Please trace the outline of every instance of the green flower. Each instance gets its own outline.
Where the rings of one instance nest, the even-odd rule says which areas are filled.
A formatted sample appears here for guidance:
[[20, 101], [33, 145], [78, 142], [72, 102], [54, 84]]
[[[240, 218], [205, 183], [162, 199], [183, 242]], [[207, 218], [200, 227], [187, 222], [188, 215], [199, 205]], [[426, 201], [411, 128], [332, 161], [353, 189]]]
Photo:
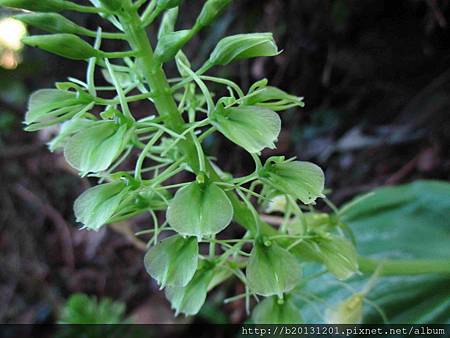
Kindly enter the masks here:
[[277, 140], [281, 130], [281, 120], [278, 114], [269, 109], [253, 106], [244, 106], [240, 107], [234, 107], [223, 109], [218, 109], [212, 116], [213, 125], [226, 137], [243, 148], [250, 153], [258, 153], [267, 148], [274, 149]]
[[309, 162], [297, 161], [286, 161], [282, 158], [272, 158], [268, 159], [263, 170], [260, 171], [261, 181], [270, 185], [279, 192], [289, 195], [301, 201], [305, 204], [311, 204], [315, 202], [317, 198], [324, 197], [323, 193], [324, 189], [325, 176], [321, 168], [315, 164]]
[[229, 199], [223, 190], [214, 183], [209, 183], [201, 184], [197, 182], [193, 182], [188, 185], [178, 190], [170, 204], [167, 211], [167, 219], [172, 228], [180, 234], [184, 236], [195, 236], [199, 238], [216, 234], [226, 228], [230, 223], [233, 217], [233, 208]]
[[261, 242], [261, 240], [256, 240], [247, 264], [247, 268], [246, 272], [248, 283], [250, 290], [259, 295], [266, 296], [278, 295], [281, 298], [283, 294], [290, 291], [300, 282], [301, 276], [301, 268], [296, 258], [291, 253], [274, 242], [270, 243], [266, 243], [268, 246]]
[[198, 243], [195, 237], [184, 238], [180, 236], [176, 235], [163, 240], [147, 252], [144, 259], [145, 266], [148, 273], [164, 288], [166, 285], [178, 287], [185, 287], [193, 277], [198, 265]]

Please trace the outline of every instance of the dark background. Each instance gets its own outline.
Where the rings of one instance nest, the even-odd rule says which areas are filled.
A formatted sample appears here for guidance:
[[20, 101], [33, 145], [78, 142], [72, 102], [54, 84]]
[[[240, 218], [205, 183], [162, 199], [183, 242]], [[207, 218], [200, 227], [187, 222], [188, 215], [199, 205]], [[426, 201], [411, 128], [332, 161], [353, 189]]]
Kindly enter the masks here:
[[[225, 34], [245, 32], [272, 31], [283, 54], [271, 59], [260, 59], [219, 69], [219, 73], [235, 80], [246, 88], [261, 77], [267, 77], [271, 84], [306, 98], [307, 108], [283, 113], [283, 131], [277, 150], [263, 155], [284, 154], [318, 162], [325, 170], [331, 198], [338, 206], [356, 195], [382, 185], [400, 184], [422, 178], [449, 180], [450, 174], [450, 58], [449, 1], [445, 0], [358, 0], [260, 0], [236, 0], [215, 26], [204, 32], [187, 47], [186, 52], [197, 64], [204, 60], [218, 39]], [[65, 60], [43, 52], [25, 48], [22, 62], [16, 70], [0, 70], [0, 322], [29, 323], [54, 322], [68, 295], [79, 292], [125, 301], [130, 314], [140, 323], [171, 322], [175, 320], [163, 295], [143, 269], [142, 252], [131, 242], [126, 233], [151, 222], [143, 217], [125, 227], [111, 227], [98, 232], [80, 231], [74, 220], [72, 206], [74, 199], [92, 183], [77, 176], [66, 164], [60, 154], [50, 154], [45, 146], [52, 132], [28, 133], [22, 131], [21, 121], [26, 108], [27, 96], [36, 89], [50, 87], [69, 76], [84, 77], [85, 63]], [[211, 300], [196, 320], [238, 323], [246, 319], [242, 303], [238, 302], [225, 306], [219, 305], [225, 295], [241, 292], [242, 286], [232, 281], [212, 294]], [[219, 136], [210, 142], [208, 152], [217, 156], [224, 169], [241, 176], [251, 170], [251, 159]], [[182, 8], [179, 26], [184, 28], [194, 21], [202, 1], [187, 0]], [[93, 29], [99, 24], [95, 16], [71, 15], [72, 19]], [[135, 111], [143, 114], [148, 107], [133, 106]], [[123, 46], [110, 44], [107, 48], [120, 50]], [[7, 16], [13, 13], [1, 9], [0, 16]]]

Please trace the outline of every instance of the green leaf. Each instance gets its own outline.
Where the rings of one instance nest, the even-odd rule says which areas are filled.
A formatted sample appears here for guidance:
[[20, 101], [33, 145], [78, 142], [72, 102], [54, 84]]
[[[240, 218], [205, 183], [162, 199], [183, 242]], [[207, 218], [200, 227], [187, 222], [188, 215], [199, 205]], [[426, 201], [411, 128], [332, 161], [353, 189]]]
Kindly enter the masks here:
[[74, 205], [74, 209], [76, 220], [84, 225], [85, 228], [92, 230], [99, 230], [101, 226], [107, 223], [118, 210], [121, 202], [128, 191], [128, 190], [124, 182], [113, 182], [96, 186], [87, 190], [77, 198]]
[[324, 197], [323, 191], [324, 191], [325, 176], [321, 168], [315, 164], [309, 162], [297, 161], [273, 161], [269, 159], [266, 164], [261, 179], [271, 185], [280, 192], [285, 193], [301, 201], [305, 204], [310, 204], [315, 202], [317, 198]]
[[202, 9], [196, 21], [196, 25], [199, 29], [207, 26], [211, 24], [215, 20], [218, 15], [222, 13], [225, 8], [230, 4], [232, 0], [207, 0]]
[[145, 266], [147, 271], [158, 283], [163, 288], [167, 285], [171, 286], [182, 287], [186, 286], [193, 277], [197, 269], [198, 261], [198, 253], [199, 249], [197, 239], [193, 237], [186, 238], [176, 235], [163, 240], [147, 252], [144, 259]]
[[213, 235], [225, 229], [231, 222], [233, 215], [233, 208], [229, 199], [223, 190], [213, 183], [207, 184], [201, 184], [193, 182], [188, 185], [178, 190], [174, 197], [170, 203], [167, 212], [167, 219], [172, 228], [180, 234], [184, 236], [195, 236], [199, 238], [206, 236]]
[[64, 155], [67, 161], [71, 166], [80, 171], [82, 175], [92, 172], [96, 173], [107, 169], [123, 150], [128, 140], [127, 133], [127, 127], [124, 125], [118, 127], [114, 121], [99, 121], [94, 125], [80, 131], [67, 140], [64, 149]]
[[90, 297], [84, 294], [75, 294], [70, 296], [70, 297], [64, 306], [59, 323], [62, 324], [122, 324], [126, 323], [125, 318], [125, 312], [126, 308], [124, 303], [114, 301], [108, 298], [104, 298], [98, 301], [96, 297]]
[[55, 13], [29, 13], [17, 15], [14, 17], [28, 25], [33, 26], [42, 30], [53, 33], [85, 34], [87, 30], [85, 28], [78, 25], [59, 14]]
[[247, 264], [246, 274], [250, 290], [258, 295], [267, 296], [277, 295], [282, 298], [282, 294], [290, 291], [300, 282], [301, 276], [301, 269], [297, 260], [290, 252], [273, 242], [268, 246], [258, 240], [256, 241]]
[[[342, 218], [351, 228], [355, 235], [359, 254], [380, 260], [384, 259], [445, 259], [450, 260], [450, 221], [448, 216], [450, 211], [450, 184], [446, 182], [432, 181], [418, 181], [414, 183], [393, 187], [380, 188], [367, 195], [361, 196], [341, 208]], [[380, 276], [366, 297], [377, 304], [386, 314], [390, 323], [405, 324], [450, 324], [450, 276], [434, 274], [411, 276]], [[333, 308], [349, 297], [349, 291], [330, 281], [330, 276], [325, 276], [309, 285], [307, 290], [328, 301], [326, 305], [316, 304], [318, 311], [324, 313], [327, 308]], [[363, 323], [381, 323], [382, 319], [377, 311], [367, 303], [363, 309]], [[306, 322], [318, 323], [321, 319], [310, 305], [302, 303], [302, 310]], [[360, 292], [367, 283], [368, 275], [350, 280], [350, 286]]]
[[258, 153], [265, 148], [275, 149], [275, 145], [281, 130], [281, 120], [278, 114], [268, 109], [252, 106], [244, 106], [242, 107], [234, 107], [216, 111], [212, 117], [213, 125], [226, 137], [243, 148], [250, 153]]
[[253, 310], [252, 315], [252, 321], [256, 324], [299, 324], [303, 323], [303, 322], [300, 310], [296, 305], [291, 299], [292, 298], [288, 296], [281, 300], [276, 297], [272, 296], [267, 298], [260, 302], [258, 304]]
[[52, 12], [58, 12], [63, 10], [72, 8], [72, 4], [68, 1], [60, 0], [0, 0], [0, 6], [4, 6], [9, 7], [24, 9], [31, 11]]
[[51, 35], [41, 35], [24, 37], [22, 40], [23, 43], [33, 47], [36, 47], [63, 57], [76, 60], [85, 60], [94, 57], [103, 57], [104, 53], [94, 48], [89, 44], [77, 36], [72, 34], [53, 34]]
[[275, 42], [274, 42], [272, 33], [253, 33], [249, 34], [241, 34], [228, 37], [221, 39], [211, 54], [208, 63], [210, 66], [217, 65], [226, 65], [234, 61], [258, 57], [269, 56], [274, 56], [279, 54], [279, 52]]
[[199, 268], [190, 282], [184, 287], [166, 287], [166, 297], [171, 303], [172, 308], [176, 311], [176, 316], [180, 313], [187, 315], [193, 315], [197, 314], [205, 302], [209, 286], [214, 277], [215, 270], [203, 263]]
[[178, 51], [187, 43], [191, 36], [191, 30], [180, 30], [182, 31], [170, 32], [165, 34], [161, 36], [158, 42], [157, 46], [155, 50], [155, 57], [159, 62], [163, 63], [168, 61], [175, 57]]
[[25, 123], [28, 127], [25, 129], [31, 131], [41, 129], [50, 125], [62, 122], [70, 118], [84, 108], [91, 100], [86, 96], [81, 96], [77, 93], [55, 89], [43, 89], [35, 92], [30, 96], [28, 104], [28, 109], [25, 116]]
[[293, 253], [305, 260], [318, 261], [325, 265], [329, 272], [336, 276], [339, 280], [345, 280], [351, 277], [359, 271], [356, 249], [350, 241], [342, 237], [331, 235], [330, 238], [319, 238], [312, 240], [307, 239], [294, 248]]

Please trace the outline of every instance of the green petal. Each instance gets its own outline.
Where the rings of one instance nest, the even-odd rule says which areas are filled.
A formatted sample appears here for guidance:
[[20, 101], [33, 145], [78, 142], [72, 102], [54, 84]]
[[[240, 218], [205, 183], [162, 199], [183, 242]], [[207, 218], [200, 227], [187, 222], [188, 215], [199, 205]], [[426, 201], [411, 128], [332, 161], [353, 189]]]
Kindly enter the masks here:
[[274, 163], [268, 170], [268, 179], [273, 186], [281, 192], [286, 193], [296, 198], [297, 198], [305, 204], [309, 204], [314, 203], [317, 198], [324, 197], [323, 191], [324, 191], [325, 176], [321, 168], [315, 164], [309, 162], [295, 161], [293, 162], [288, 162]]
[[195, 237], [185, 238], [178, 236], [172, 236], [160, 242], [145, 255], [144, 261], [147, 272], [160, 284], [162, 289], [166, 285], [180, 287], [186, 286], [193, 277], [197, 269], [198, 261], [198, 252], [199, 250], [198, 243]]
[[258, 295], [267, 296], [277, 295], [281, 297], [283, 293], [288, 292], [294, 288], [299, 283], [301, 276], [301, 269], [297, 260], [290, 252], [275, 243], [267, 246], [257, 241], [252, 250], [251, 255], [248, 261], [246, 273], [250, 290]]
[[199, 238], [206, 236], [213, 235], [225, 229], [231, 222], [233, 215], [233, 208], [229, 199], [223, 190], [213, 183], [202, 185], [196, 182], [193, 182], [177, 191], [167, 210], [167, 219], [172, 228], [180, 234], [186, 236], [195, 236]]
[[102, 184], [89, 189], [77, 198], [74, 205], [74, 210], [77, 222], [82, 223], [87, 228], [91, 230], [99, 230], [101, 226], [107, 223], [117, 210], [124, 196], [127, 192], [125, 184], [121, 182], [114, 182], [112, 183]]
[[197, 271], [191, 281], [184, 287], [166, 287], [166, 296], [171, 303], [172, 308], [176, 310], [176, 316], [180, 313], [187, 315], [194, 315], [198, 313], [205, 302], [208, 290], [208, 287], [214, 276], [214, 270], [206, 267], [202, 266]]
[[83, 176], [90, 172], [98, 172], [106, 170], [119, 155], [122, 151], [126, 142], [126, 136], [127, 130], [126, 126], [117, 127], [115, 123], [111, 121], [99, 121], [96, 125], [78, 132], [68, 140], [64, 148], [64, 155], [69, 164], [80, 171]]
[[28, 109], [25, 118], [25, 123], [29, 125], [36, 122], [44, 122], [56, 116], [54, 114], [49, 115], [49, 114], [61, 108], [67, 109], [66, 108], [84, 102], [77, 99], [76, 93], [54, 89], [42, 89], [33, 93], [30, 97], [28, 104]]
[[318, 261], [325, 265], [330, 273], [331, 273], [341, 280], [345, 280], [351, 277], [359, 271], [356, 248], [354, 246], [350, 241], [342, 237], [335, 236], [331, 236], [331, 238], [320, 238], [316, 240], [306, 240], [296, 247], [292, 252], [303, 259]]
[[218, 113], [214, 116], [214, 124], [222, 134], [235, 143], [242, 147], [250, 153], [258, 153], [265, 148], [274, 149], [277, 140], [281, 130], [281, 120], [278, 114], [269, 109], [252, 106], [247, 107], [229, 108], [222, 112]]
[[287, 297], [280, 302], [277, 297], [272, 296], [261, 301], [254, 309], [252, 315], [252, 319], [255, 324], [299, 324], [304, 323], [299, 309], [290, 299], [290, 297]]

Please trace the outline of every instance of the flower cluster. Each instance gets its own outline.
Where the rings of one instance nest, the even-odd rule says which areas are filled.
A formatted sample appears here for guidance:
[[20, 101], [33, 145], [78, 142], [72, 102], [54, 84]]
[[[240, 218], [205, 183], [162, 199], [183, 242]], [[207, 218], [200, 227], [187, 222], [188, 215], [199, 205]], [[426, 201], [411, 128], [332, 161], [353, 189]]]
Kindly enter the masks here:
[[[81, 5], [69, 0], [0, 0], [0, 4], [32, 11], [15, 17], [50, 34], [25, 37], [23, 43], [70, 59], [86, 61], [86, 80], [70, 78], [67, 82], [57, 83], [55, 88], [39, 90], [31, 96], [25, 119], [26, 130], [33, 131], [60, 124], [60, 132], [49, 144], [50, 151], [62, 151], [68, 163], [82, 175], [98, 178], [99, 184], [84, 192], [75, 202], [75, 218], [88, 230], [97, 230], [106, 224], [125, 220], [143, 213], [150, 213], [154, 227], [142, 233], [151, 234], [144, 262], [147, 271], [164, 290], [176, 313], [194, 315], [200, 310], [210, 290], [233, 276], [245, 284], [245, 293], [232, 299], [245, 298], [249, 307], [251, 296], [268, 297], [255, 306], [253, 318], [257, 322], [301, 322], [300, 312], [290, 293], [303, 284], [302, 265], [309, 261], [318, 262], [339, 279], [345, 280], [358, 271], [357, 257], [352, 241], [344, 237], [345, 229], [338, 216], [319, 213], [314, 208], [316, 200], [324, 197], [325, 180], [323, 171], [315, 164], [282, 157], [261, 158], [261, 150], [275, 148], [282, 124], [279, 112], [304, 106], [303, 99], [270, 86], [265, 78], [244, 91], [233, 81], [208, 74], [212, 69], [245, 59], [275, 56], [280, 53], [271, 33], [254, 33], [229, 36], [219, 41], [202, 66], [194, 69], [182, 48], [199, 32], [213, 23], [232, 0], [207, 0], [191, 29], [176, 30], [176, 24], [182, 0], [91, 0], [92, 6]], [[255, 164], [254, 171], [243, 177], [235, 177], [220, 170], [212, 157], [205, 153], [204, 141], [214, 133], [219, 133], [251, 155]], [[59, 14], [65, 10], [97, 14], [117, 28], [116, 32], [90, 31]], [[102, 42], [105, 38], [128, 41], [129, 51], [103, 51]], [[139, 119], [130, 107], [130, 103], [140, 101], [151, 104], [155, 110]], [[221, 233], [234, 222], [246, 229], [242, 238], [224, 238]], [[266, 223], [261, 215], [265, 210], [282, 213], [282, 222], [276, 226]], [[170, 185], [166, 182], [183, 171], [193, 174], [194, 180]], [[145, 28], [160, 21], [156, 45], [152, 47]], [[178, 71], [177, 77], [168, 79], [163, 66], [174, 61]], [[216, 97], [211, 90], [211, 84], [227, 89], [227, 96]], [[96, 75], [102, 73], [107, 85], [96, 85]], [[130, 170], [124, 169], [124, 165], [134, 161], [136, 166]], [[165, 214], [165, 221], [159, 225], [160, 213]]]

